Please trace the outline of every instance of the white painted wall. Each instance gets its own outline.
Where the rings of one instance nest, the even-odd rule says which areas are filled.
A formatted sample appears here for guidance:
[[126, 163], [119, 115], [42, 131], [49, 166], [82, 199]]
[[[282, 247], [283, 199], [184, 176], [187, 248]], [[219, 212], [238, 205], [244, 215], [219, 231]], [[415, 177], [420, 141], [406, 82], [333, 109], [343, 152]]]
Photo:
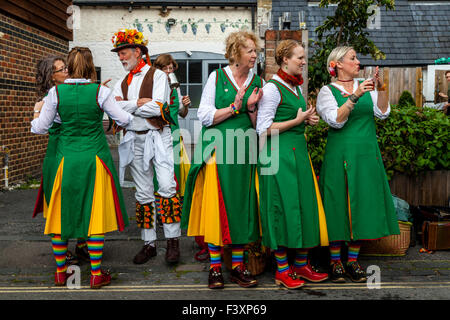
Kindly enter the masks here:
[[[243, 8], [227, 8], [223, 9], [217, 8], [173, 8], [167, 17], [161, 17], [159, 9], [151, 9], [145, 8], [133, 9], [131, 13], [124, 7], [81, 7], [80, 20], [80, 29], [74, 29], [74, 40], [69, 43], [70, 48], [77, 46], [88, 46], [93, 53], [95, 66], [101, 67], [102, 79], [112, 78], [111, 84], [113, 84], [126, 74], [118, 60], [117, 54], [110, 51], [113, 47], [111, 41], [112, 35], [121, 28], [134, 28], [141, 29], [144, 35], [149, 41], [148, 47], [150, 55], [179, 51], [201, 51], [224, 54], [225, 48], [225, 38], [232, 32], [242, 29], [251, 29], [251, 10]], [[177, 22], [168, 33], [165, 25], [168, 18], [175, 18]], [[197, 31], [195, 35], [192, 28], [197, 26]], [[205, 28], [209, 24], [209, 34]]]

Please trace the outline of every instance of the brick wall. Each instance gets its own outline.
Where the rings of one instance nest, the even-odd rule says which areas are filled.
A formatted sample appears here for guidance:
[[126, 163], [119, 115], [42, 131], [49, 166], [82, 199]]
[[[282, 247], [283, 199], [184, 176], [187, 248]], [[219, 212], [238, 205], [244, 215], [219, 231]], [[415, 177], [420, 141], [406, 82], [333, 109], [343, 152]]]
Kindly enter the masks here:
[[[267, 30], [265, 33], [265, 66], [264, 71], [263, 78], [267, 81], [271, 79], [273, 74], [276, 74], [279, 68], [275, 60], [275, 51], [278, 43], [284, 40], [292, 39], [302, 43], [305, 48], [306, 56], [308, 55], [308, 30], [285, 30], [281, 31], [275, 30]], [[307, 98], [308, 78], [308, 70], [307, 65], [303, 68], [303, 74], [302, 74], [304, 81], [303, 85], [301, 86], [304, 97]], [[307, 57], [306, 62], [308, 63]]]
[[0, 13], [0, 159], [1, 168], [0, 173], [0, 188], [4, 187], [4, 159], [3, 152], [5, 147], [10, 150], [9, 165], [9, 183], [13, 184], [25, 181], [31, 176], [40, 176], [42, 161], [45, 154], [47, 142], [47, 136], [40, 136], [30, 133], [30, 123], [33, 117], [33, 108], [36, 100], [35, 71], [37, 61], [48, 55], [53, 54], [65, 56], [68, 50], [68, 41], [64, 40], [9, 16]]

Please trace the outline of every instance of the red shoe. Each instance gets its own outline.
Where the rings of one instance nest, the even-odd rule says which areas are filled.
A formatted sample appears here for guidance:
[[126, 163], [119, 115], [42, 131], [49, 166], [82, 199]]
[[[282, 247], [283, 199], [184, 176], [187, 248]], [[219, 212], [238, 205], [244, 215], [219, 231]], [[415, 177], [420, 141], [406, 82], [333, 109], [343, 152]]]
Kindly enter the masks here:
[[299, 268], [293, 267], [293, 271], [297, 274], [298, 278], [302, 278], [307, 280], [311, 282], [320, 282], [324, 281], [329, 278], [327, 273], [321, 273], [317, 272], [317, 269], [309, 264], [306, 264], [308, 265]]
[[67, 277], [67, 273], [65, 272], [55, 272], [55, 286], [64, 286], [66, 285]]
[[91, 275], [90, 280], [90, 287], [93, 289], [98, 289], [102, 287], [103, 286], [110, 284], [111, 280], [111, 276], [109, 271], [107, 271], [101, 270], [101, 275]]
[[283, 285], [287, 288], [290, 289], [294, 289], [299, 288], [303, 286], [305, 282], [299, 279], [294, 271], [290, 268], [290, 269], [280, 273], [277, 269], [275, 276], [275, 283], [278, 285]]

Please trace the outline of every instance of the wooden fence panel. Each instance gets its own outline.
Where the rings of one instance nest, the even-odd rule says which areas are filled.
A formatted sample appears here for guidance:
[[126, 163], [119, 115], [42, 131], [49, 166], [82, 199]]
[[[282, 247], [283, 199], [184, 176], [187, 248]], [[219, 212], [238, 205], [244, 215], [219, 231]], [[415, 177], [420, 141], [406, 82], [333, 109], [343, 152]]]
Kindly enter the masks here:
[[[423, 96], [422, 67], [403, 67], [399, 68], [395, 67], [385, 67], [380, 69], [380, 76], [386, 84], [389, 96], [389, 100], [391, 104], [397, 104], [402, 92], [406, 90], [410, 92], [415, 101], [417, 106], [422, 106]], [[375, 71], [375, 67], [366, 67], [360, 71], [359, 77], [366, 79], [372, 77]]]
[[414, 177], [403, 175], [395, 175], [389, 182], [392, 194], [406, 201], [411, 205], [424, 205], [445, 206], [449, 206], [450, 190], [450, 171], [446, 170], [439, 170], [423, 173]]

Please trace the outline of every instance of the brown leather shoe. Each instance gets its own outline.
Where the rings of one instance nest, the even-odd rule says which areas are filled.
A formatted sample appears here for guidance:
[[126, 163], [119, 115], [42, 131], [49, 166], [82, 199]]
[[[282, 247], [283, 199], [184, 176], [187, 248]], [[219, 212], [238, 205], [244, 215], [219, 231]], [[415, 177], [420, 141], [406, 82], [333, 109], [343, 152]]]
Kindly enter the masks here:
[[256, 286], [258, 283], [256, 279], [254, 277], [246, 268], [244, 264], [241, 264], [241, 265], [233, 269], [230, 273], [230, 281], [236, 283], [240, 286], [245, 288], [252, 287]]
[[75, 253], [77, 257], [85, 262], [90, 262], [90, 256], [87, 245], [81, 248], [77, 247], [75, 249]]
[[133, 262], [133, 263], [137, 264], [141, 264], [145, 263], [151, 258], [157, 255], [156, 247], [149, 244], [148, 245], [144, 245], [137, 255], [134, 257]]
[[67, 250], [66, 255], [66, 264], [69, 265], [79, 265], [79, 261], [76, 256], [74, 256], [72, 252], [69, 250]]
[[211, 289], [219, 289], [224, 288], [224, 280], [221, 267], [212, 267], [209, 272], [208, 283], [208, 287]]
[[179, 243], [179, 239], [172, 238], [167, 240], [167, 248], [165, 258], [167, 263], [178, 263], [180, 256]]

